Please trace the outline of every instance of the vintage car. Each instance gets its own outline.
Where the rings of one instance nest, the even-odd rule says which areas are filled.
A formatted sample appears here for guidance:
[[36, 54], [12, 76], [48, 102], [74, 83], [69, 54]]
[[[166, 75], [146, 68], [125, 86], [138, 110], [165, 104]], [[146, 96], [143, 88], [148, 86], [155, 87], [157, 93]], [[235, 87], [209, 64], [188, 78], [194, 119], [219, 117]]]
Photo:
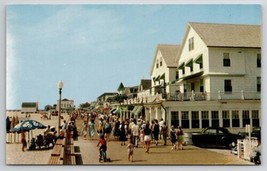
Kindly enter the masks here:
[[236, 145], [237, 139], [243, 139], [244, 137], [244, 136], [236, 134], [231, 133], [228, 129], [221, 127], [207, 127], [209, 128], [205, 128], [202, 132], [198, 133], [192, 133], [192, 141], [194, 145], [202, 147], [222, 147], [231, 148]]

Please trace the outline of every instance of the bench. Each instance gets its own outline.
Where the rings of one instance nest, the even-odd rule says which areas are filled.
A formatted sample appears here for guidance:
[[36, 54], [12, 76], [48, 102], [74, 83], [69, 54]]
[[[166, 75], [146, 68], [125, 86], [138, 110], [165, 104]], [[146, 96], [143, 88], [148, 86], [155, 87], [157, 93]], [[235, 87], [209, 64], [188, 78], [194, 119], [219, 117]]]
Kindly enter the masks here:
[[58, 156], [51, 156], [49, 160], [49, 164], [52, 165], [59, 165], [60, 163], [60, 157]]
[[61, 152], [63, 148], [62, 149], [62, 145], [55, 145], [52, 152], [51, 156], [60, 156]]
[[57, 139], [56, 144], [57, 145], [63, 145], [64, 140], [62, 139]]
[[75, 156], [68, 156], [65, 158], [65, 162], [62, 164], [67, 165], [76, 165], [76, 161]]
[[74, 156], [75, 154], [74, 145], [66, 145], [66, 147], [65, 154], [69, 156]]

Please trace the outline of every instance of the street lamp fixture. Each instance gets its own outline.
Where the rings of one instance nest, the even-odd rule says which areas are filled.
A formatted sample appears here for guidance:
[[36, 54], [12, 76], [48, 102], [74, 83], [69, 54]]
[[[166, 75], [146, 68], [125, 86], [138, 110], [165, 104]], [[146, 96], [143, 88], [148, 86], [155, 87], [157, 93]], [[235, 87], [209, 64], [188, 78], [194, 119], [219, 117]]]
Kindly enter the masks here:
[[58, 134], [60, 134], [61, 119], [61, 99], [62, 89], [64, 85], [61, 79], [58, 83], [59, 93], [59, 106], [58, 111], [59, 109], [58, 114]]

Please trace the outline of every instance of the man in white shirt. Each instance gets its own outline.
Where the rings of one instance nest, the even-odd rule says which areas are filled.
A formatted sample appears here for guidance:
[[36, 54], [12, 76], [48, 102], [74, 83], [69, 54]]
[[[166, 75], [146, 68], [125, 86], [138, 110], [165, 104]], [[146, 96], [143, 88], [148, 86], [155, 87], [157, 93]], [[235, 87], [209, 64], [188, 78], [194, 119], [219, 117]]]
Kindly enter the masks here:
[[134, 119], [133, 122], [133, 124], [131, 128], [132, 136], [132, 141], [135, 147], [137, 148], [138, 146], [139, 130], [139, 127], [136, 123], [136, 119]]
[[159, 139], [161, 139], [162, 133], [162, 131], [161, 131], [164, 121], [162, 117], [159, 123], [159, 130], [160, 128], [159, 136], [160, 134]]

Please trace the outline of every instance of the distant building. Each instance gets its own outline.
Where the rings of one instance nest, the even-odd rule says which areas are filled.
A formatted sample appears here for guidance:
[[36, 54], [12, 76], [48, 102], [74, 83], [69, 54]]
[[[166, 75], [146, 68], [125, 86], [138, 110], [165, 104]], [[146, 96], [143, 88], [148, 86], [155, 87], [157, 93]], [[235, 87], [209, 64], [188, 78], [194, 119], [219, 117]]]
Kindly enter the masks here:
[[[67, 111], [75, 109], [74, 100], [70, 100], [65, 98], [66, 99], [62, 99], [61, 102], [61, 110], [64, 111], [64, 110]], [[59, 99], [57, 102], [57, 110], [60, 110], [58, 109], [59, 105]]]
[[23, 102], [21, 106], [21, 113], [37, 113], [38, 111], [38, 103], [36, 102]]

